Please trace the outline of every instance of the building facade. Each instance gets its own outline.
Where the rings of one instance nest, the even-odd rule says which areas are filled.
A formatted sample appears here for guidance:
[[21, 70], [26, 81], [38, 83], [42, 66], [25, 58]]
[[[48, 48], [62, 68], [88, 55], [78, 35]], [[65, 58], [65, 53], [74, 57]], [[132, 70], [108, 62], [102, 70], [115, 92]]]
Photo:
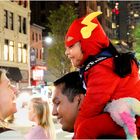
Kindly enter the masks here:
[[31, 72], [30, 70], [31, 74], [31, 85], [35, 86], [45, 84], [44, 81], [44, 74], [46, 70], [45, 62], [43, 60], [43, 55], [44, 51], [43, 44], [45, 40], [42, 37], [42, 30], [45, 29], [45, 28], [36, 24], [32, 24], [30, 30], [30, 60]]
[[98, 17], [99, 20], [102, 26], [106, 33], [109, 38], [113, 38], [112, 23], [112, 10], [110, 6], [109, 7], [109, 2], [107, 1], [87, 1], [86, 4], [87, 13], [89, 13], [95, 11], [101, 11], [102, 13], [102, 15]]
[[29, 0], [23, 1], [19, 0], [13, 1], [15, 0], [7, 1], [0, 1], [0, 67], [3, 68], [7, 69], [9, 73], [9, 77], [11, 78], [12, 82], [16, 84], [17, 86], [21, 87], [25, 86], [30, 85], [30, 74], [29, 70], [30, 66], [30, 56], [29, 52], [30, 36], [30, 9]]
[[127, 38], [128, 42], [133, 42], [135, 40], [131, 33], [132, 33], [135, 28], [136, 28], [137, 24], [139, 24], [140, 22], [140, 1], [129, 1], [131, 2], [127, 2], [128, 15], [127, 20], [127, 24], [128, 22], [127, 27]]

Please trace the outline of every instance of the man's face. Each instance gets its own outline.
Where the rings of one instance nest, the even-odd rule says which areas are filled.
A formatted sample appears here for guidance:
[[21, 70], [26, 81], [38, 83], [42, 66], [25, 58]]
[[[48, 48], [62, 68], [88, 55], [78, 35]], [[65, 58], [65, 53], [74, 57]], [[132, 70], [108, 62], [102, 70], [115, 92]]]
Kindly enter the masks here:
[[9, 116], [16, 112], [17, 111], [16, 107], [15, 98], [15, 90], [10, 83], [10, 82], [6, 75], [4, 74], [2, 74], [0, 86], [0, 111], [2, 115], [3, 119], [4, 119]]
[[78, 97], [75, 97], [73, 102], [70, 102], [66, 96], [62, 94], [61, 89], [61, 87], [59, 86], [55, 86], [57, 87], [54, 87], [52, 102], [53, 102], [53, 106], [52, 115], [57, 116], [57, 118], [59, 122], [62, 126], [62, 128], [64, 131], [73, 132], [74, 128], [74, 124], [76, 119], [76, 117], [78, 113], [79, 108], [79, 104]]

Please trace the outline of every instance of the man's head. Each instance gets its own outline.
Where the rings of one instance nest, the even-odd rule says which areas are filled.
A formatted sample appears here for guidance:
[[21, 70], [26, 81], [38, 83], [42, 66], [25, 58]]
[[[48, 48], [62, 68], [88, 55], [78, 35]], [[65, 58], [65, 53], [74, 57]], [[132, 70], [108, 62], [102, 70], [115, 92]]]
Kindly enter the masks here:
[[73, 132], [75, 120], [78, 113], [86, 91], [85, 90], [83, 87], [82, 80], [80, 79], [79, 72], [72, 72], [65, 75], [59, 79], [54, 82], [54, 88], [52, 100], [53, 102], [53, 109], [52, 114], [55, 116], [57, 116], [57, 118], [61, 124], [64, 131]]
[[[95, 55], [100, 52], [102, 48], [104, 48], [108, 47], [109, 43], [109, 40], [99, 22], [96, 17], [102, 13], [100, 12], [94, 12], [84, 17], [74, 20], [74, 21], [70, 26], [65, 37], [65, 41], [66, 55], [68, 55], [69, 59], [73, 62], [74, 55], [71, 56], [69, 48], [70, 49], [75, 46], [76, 43], [79, 42], [80, 42], [81, 48], [83, 55], [83, 57], [81, 61], [80, 65], [82, 65], [88, 57], [90, 55]], [[76, 66], [77, 68], [77, 65]]]

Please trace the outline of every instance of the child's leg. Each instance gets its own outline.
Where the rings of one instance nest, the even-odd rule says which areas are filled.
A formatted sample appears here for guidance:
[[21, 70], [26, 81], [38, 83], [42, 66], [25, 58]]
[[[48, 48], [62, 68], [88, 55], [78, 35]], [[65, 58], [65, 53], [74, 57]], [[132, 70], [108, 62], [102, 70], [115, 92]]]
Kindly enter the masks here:
[[109, 136], [114, 138], [114, 137], [118, 138], [122, 137], [120, 138], [125, 138], [125, 134], [123, 128], [116, 124], [111, 118], [108, 113], [103, 113], [105, 114], [102, 114], [93, 118], [87, 119], [82, 122], [78, 127], [76, 132], [75, 133], [74, 139], [94, 139], [105, 136]]
[[124, 128], [127, 138], [127, 139], [131, 140], [129, 139], [135, 139], [136, 140], [137, 138], [136, 129], [135, 118], [132, 117], [130, 113], [126, 112], [121, 112], [123, 113], [120, 113], [121, 120], [122, 120], [124, 124], [123, 125], [122, 127]]

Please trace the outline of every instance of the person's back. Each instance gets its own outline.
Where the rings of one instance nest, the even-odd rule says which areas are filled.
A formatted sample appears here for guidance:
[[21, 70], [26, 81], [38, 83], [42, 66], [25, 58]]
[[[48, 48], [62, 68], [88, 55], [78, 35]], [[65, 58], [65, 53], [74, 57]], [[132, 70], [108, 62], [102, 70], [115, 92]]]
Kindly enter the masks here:
[[34, 126], [28, 133], [27, 135], [26, 133], [25, 139], [28, 140], [41, 139], [49, 140], [50, 138], [49, 139], [49, 134], [46, 134], [44, 130], [45, 129], [38, 125]]

